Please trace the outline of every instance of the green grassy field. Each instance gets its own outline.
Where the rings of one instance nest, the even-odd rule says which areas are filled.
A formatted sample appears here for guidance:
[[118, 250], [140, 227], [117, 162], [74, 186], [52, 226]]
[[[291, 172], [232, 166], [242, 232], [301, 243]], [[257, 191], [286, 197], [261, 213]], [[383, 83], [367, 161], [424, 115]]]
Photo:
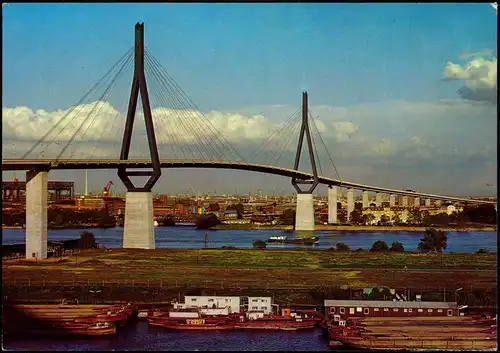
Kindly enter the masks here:
[[223, 250], [219, 249], [185, 250], [160, 249], [152, 250], [127, 249], [94, 250], [69, 257], [57, 258], [34, 262], [30, 260], [2, 260], [2, 283], [11, 296], [33, 299], [64, 296], [77, 290], [82, 299], [90, 287], [104, 288], [109, 300], [116, 298], [138, 301], [151, 300], [160, 301], [169, 296], [195, 288], [210, 292], [247, 294], [252, 291], [268, 291], [285, 300], [309, 300], [312, 294], [335, 287], [358, 289], [373, 287], [407, 288], [416, 291], [440, 291], [444, 288], [451, 290], [461, 287], [477, 290], [497, 290], [497, 263], [496, 254], [433, 254], [346, 252], [287, 250]]

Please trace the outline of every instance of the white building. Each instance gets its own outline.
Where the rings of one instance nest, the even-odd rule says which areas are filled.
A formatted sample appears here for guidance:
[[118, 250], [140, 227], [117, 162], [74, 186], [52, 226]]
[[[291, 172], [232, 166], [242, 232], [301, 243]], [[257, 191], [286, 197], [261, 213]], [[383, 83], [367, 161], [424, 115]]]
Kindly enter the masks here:
[[204, 308], [202, 307], [211, 308], [221, 308], [230, 307], [230, 313], [240, 313], [240, 297], [232, 296], [185, 296], [185, 303], [184, 303], [186, 307], [193, 307]]
[[200, 309], [200, 313], [204, 315], [208, 315], [210, 316], [215, 315], [213, 316], [220, 315], [228, 315], [232, 312], [231, 311], [229, 306], [227, 306], [223, 308], [204, 308]]
[[270, 297], [248, 297], [248, 311], [255, 311], [259, 310], [264, 312], [264, 314], [268, 314], [272, 312], [272, 298]]

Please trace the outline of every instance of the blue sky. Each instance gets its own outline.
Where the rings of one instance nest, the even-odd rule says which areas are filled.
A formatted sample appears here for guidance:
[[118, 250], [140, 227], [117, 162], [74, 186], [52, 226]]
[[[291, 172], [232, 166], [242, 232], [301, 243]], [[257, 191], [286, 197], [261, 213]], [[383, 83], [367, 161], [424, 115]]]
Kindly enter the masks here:
[[[74, 104], [133, 43], [133, 27], [136, 22], [145, 22], [145, 39], [147, 47], [202, 110], [249, 114], [265, 114], [267, 119], [281, 121], [288, 117], [268, 107], [279, 105], [298, 108], [301, 90], [307, 89], [313, 106], [352, 108], [395, 101], [411, 104], [428, 104], [442, 100], [462, 100], [457, 91], [465, 82], [457, 78], [443, 82], [443, 71], [448, 62], [464, 65], [467, 60], [459, 60], [462, 54], [492, 49], [496, 61], [497, 18], [493, 9], [486, 4], [8, 4], [3, 10], [3, 107], [13, 108], [22, 106], [50, 111], [67, 108]], [[481, 106], [482, 131], [477, 133], [477, 146], [496, 143], [488, 133], [496, 122], [496, 107]], [[357, 125], [363, 132], [363, 122], [352, 123], [355, 117], [345, 121]], [[398, 122], [395, 126], [403, 132], [406, 124]], [[367, 127], [375, 124], [367, 117], [364, 121]], [[486, 158], [496, 164], [496, 153]], [[454, 145], [452, 137], [447, 146]]]

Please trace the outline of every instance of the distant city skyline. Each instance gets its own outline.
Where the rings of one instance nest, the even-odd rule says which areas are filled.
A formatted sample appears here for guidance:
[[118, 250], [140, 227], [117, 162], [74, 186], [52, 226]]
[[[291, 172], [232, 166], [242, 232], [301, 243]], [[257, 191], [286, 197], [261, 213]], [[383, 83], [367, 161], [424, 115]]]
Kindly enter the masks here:
[[[74, 104], [133, 43], [133, 24], [145, 21], [146, 45], [217, 129], [243, 154], [253, 150], [299, 107], [301, 91], [307, 90], [310, 98], [310, 109], [342, 179], [384, 187], [405, 188], [451, 196], [493, 196], [497, 189], [497, 81], [497, 16], [489, 4], [8, 4], [3, 10], [3, 158], [10, 158], [28, 149]], [[165, 169], [153, 192], [168, 194], [186, 192], [192, 187], [200, 192], [245, 193], [259, 189], [268, 194], [293, 194], [289, 178], [242, 171]], [[98, 192], [111, 179], [120, 194], [125, 190], [114, 171], [89, 171], [89, 191]], [[78, 193], [84, 190], [84, 173], [80, 171], [53, 171], [48, 178], [55, 180], [75, 180]], [[337, 177], [323, 149], [319, 153], [325, 176]], [[295, 146], [293, 140], [279, 165], [292, 167]], [[117, 101], [109, 101], [108, 112], [124, 111]], [[24, 178], [24, 173], [3, 172], [3, 179]], [[109, 146], [102, 144], [101, 151], [107, 154]], [[104, 126], [98, 125], [95, 132], [101, 133]], [[114, 155], [120, 146], [112, 143]], [[326, 194], [326, 187], [320, 187], [320, 194]]]

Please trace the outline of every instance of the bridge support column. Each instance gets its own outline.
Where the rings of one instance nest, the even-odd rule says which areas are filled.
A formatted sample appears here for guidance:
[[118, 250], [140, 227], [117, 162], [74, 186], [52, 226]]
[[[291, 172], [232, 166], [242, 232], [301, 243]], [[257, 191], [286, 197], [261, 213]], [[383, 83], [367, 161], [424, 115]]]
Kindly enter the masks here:
[[369, 206], [369, 198], [368, 191], [363, 191], [362, 194], [362, 204], [363, 208], [368, 208]]
[[420, 199], [419, 197], [415, 197], [414, 200], [414, 207], [418, 207], [416, 208], [420, 207]]
[[377, 207], [380, 207], [382, 204], [382, 195], [381, 193], [377, 193], [376, 195], [376, 199], [375, 203]]
[[126, 197], [123, 244], [123, 248], [155, 249], [155, 243], [153, 217], [154, 217], [152, 192], [127, 192]]
[[38, 172], [26, 172], [26, 258], [47, 259], [47, 248], [48, 234], [47, 225], [48, 193], [48, 172], [44, 171]]
[[355, 206], [354, 201], [354, 189], [350, 188], [347, 191], [347, 221], [350, 222], [351, 214], [354, 210]]
[[314, 224], [315, 226], [314, 217], [314, 208], [313, 193], [298, 193], [297, 196], [295, 228], [296, 231], [314, 231]]
[[332, 223], [333, 224], [337, 223], [337, 203], [338, 201], [337, 186], [330, 186], [328, 190], [328, 223]]
[[390, 207], [395, 207], [396, 205], [396, 195], [394, 194], [390, 194], [389, 199]]
[[442, 202], [441, 200], [436, 200], [435, 203], [436, 206], [439, 207], [441, 206]]
[[425, 205], [426, 207], [430, 207], [431, 205], [431, 199], [427, 198], [426, 200], [425, 198]]
[[408, 205], [408, 196], [402, 196], [402, 205], [403, 207], [407, 207]]

